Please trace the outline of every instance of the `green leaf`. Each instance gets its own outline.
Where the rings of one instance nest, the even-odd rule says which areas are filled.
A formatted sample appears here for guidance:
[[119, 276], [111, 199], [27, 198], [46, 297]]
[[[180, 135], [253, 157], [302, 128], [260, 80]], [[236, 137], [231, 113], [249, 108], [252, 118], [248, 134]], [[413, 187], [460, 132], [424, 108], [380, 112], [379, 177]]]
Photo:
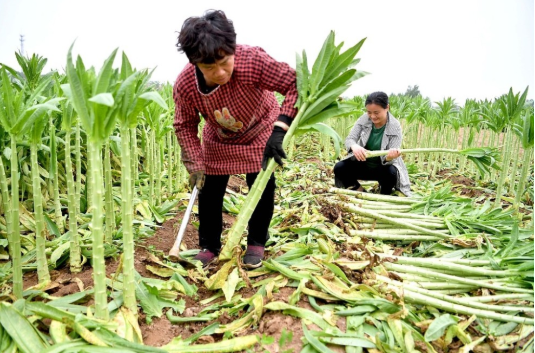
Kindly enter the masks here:
[[61, 258], [65, 251], [67, 251], [70, 247], [70, 242], [65, 242], [56, 248], [52, 253], [50, 257], [50, 262], [55, 268], [56, 264], [57, 260], [58, 260]]
[[87, 133], [89, 133], [92, 129], [92, 123], [86, 103], [86, 93], [84, 90], [84, 86], [88, 83], [81, 80], [85, 77], [80, 77], [76, 67], [75, 68], [72, 62], [72, 50], [74, 42], [69, 49], [67, 59], [67, 64], [66, 73], [68, 78], [70, 89], [68, 90], [62, 87], [67, 96], [71, 99], [73, 106], [81, 120], [81, 123]]
[[108, 91], [109, 90], [110, 82], [113, 72], [112, 66], [118, 49], [116, 48], [105, 61], [100, 71], [92, 93], [95, 96]]
[[355, 55], [356, 55], [367, 38], [364, 38], [354, 46], [350, 48], [343, 53], [338, 55], [334, 62], [328, 67], [328, 71], [325, 76], [324, 82], [328, 82], [340, 74], [340, 73], [357, 64], [361, 60], [354, 60]]
[[434, 341], [438, 339], [444, 335], [446, 329], [450, 326], [458, 323], [458, 319], [454, 317], [449, 314], [444, 314], [435, 319], [429, 326], [424, 336], [426, 342], [430, 342]]
[[323, 81], [326, 69], [328, 65], [333, 51], [335, 47], [334, 44], [334, 39], [335, 35], [333, 31], [331, 31], [325, 41], [313, 65], [312, 71], [310, 77], [310, 96], [314, 97], [317, 92], [318, 92], [320, 83]]
[[310, 105], [300, 120], [305, 122], [308, 118], [320, 113], [325, 108], [329, 106], [333, 102], [346, 90], [347, 90], [348, 86], [343, 86], [335, 89], [329, 92], [326, 92], [323, 94], [315, 101]]
[[170, 109], [159, 93], [155, 91], [150, 91], [144, 93], [139, 96], [139, 98], [147, 101], [154, 102], [159, 105], [159, 106], [165, 110], [166, 110]]
[[18, 347], [21, 352], [30, 353], [40, 352], [46, 349], [47, 345], [46, 343], [37, 332], [36, 328], [17, 310], [11, 305], [4, 302], [0, 302], [0, 324], [9, 335]]
[[522, 147], [525, 149], [532, 148], [534, 145], [534, 115], [531, 113], [527, 112], [523, 117], [522, 143]]
[[151, 322], [152, 317], [162, 317], [162, 308], [168, 307], [173, 308], [176, 312], [182, 312], [184, 303], [172, 301], [160, 298], [158, 294], [158, 290], [154, 287], [148, 286], [144, 283], [143, 279], [136, 271], [135, 275], [136, 291], [136, 296], [139, 300], [139, 302], [146, 316], [147, 321]]
[[330, 349], [310, 333], [310, 332], [307, 328], [304, 322], [302, 322], [302, 327], [305, 338], [308, 342], [310, 344], [319, 352], [326, 353], [332, 353], [334, 352]]
[[355, 111], [355, 105], [333, 102], [318, 114], [309, 117], [305, 120], [301, 119], [299, 124], [304, 126], [308, 125], [312, 125], [316, 123], [322, 122], [330, 118], [343, 116], [348, 114], [351, 112]]
[[113, 107], [114, 103], [114, 99], [112, 94], [110, 93], [100, 93], [90, 98], [88, 101], [92, 102], [96, 104], [103, 105], [109, 107]]

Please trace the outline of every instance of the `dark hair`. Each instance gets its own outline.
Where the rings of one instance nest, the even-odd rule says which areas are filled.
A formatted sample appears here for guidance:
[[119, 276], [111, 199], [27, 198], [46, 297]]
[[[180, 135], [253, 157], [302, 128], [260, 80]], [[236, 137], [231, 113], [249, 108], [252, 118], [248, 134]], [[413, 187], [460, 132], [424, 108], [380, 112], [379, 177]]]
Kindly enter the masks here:
[[387, 94], [383, 92], [377, 91], [379, 92], [374, 92], [368, 95], [365, 102], [365, 107], [369, 104], [376, 104], [381, 106], [382, 108], [386, 109], [389, 103], [389, 99]]
[[227, 55], [234, 55], [236, 47], [236, 35], [232, 21], [228, 19], [223, 11], [217, 10], [207, 10], [202, 17], [191, 17], [185, 20], [179, 33], [177, 43], [178, 51], [185, 53], [191, 64], [203, 63], [210, 64], [221, 59]]

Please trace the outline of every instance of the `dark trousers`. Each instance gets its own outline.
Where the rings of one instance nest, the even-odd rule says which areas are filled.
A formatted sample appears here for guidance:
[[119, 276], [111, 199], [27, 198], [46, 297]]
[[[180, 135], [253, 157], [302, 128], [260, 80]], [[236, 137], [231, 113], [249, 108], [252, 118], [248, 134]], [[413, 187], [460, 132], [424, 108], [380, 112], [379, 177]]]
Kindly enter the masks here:
[[[199, 193], [198, 207], [199, 211], [199, 244], [202, 249], [208, 249], [218, 255], [221, 248], [221, 236], [223, 225], [223, 218], [222, 213], [223, 201], [227, 185], [230, 175], [206, 175], [204, 186]], [[268, 230], [274, 210], [275, 182], [275, 176], [272, 174], [260, 199], [248, 223], [248, 230], [247, 245], [264, 246], [269, 238]], [[250, 190], [258, 174], [259, 173], [250, 173], [245, 175], [247, 184]]]
[[334, 168], [335, 180], [335, 186], [341, 188], [352, 188], [356, 189], [361, 186], [358, 180], [371, 180], [378, 181], [380, 186], [381, 194], [390, 195], [398, 180], [398, 175], [397, 168], [392, 165], [381, 165], [375, 168], [370, 168], [366, 162], [357, 161], [354, 157], [337, 162]]

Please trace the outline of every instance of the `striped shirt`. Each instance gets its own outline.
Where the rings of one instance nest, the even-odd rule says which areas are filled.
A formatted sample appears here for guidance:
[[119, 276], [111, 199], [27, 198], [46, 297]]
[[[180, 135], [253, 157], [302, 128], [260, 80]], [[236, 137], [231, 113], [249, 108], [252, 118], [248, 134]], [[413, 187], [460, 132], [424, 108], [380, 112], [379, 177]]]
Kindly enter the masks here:
[[[295, 70], [285, 63], [278, 62], [268, 55], [262, 48], [243, 45], [237, 45], [234, 61], [234, 68], [229, 82], [206, 93], [201, 92], [194, 64], [187, 64], [177, 78], [173, 91], [175, 106], [174, 128], [182, 153], [182, 160], [189, 173], [202, 170], [209, 175], [225, 175], [251, 173], [260, 171], [264, 149], [273, 129], [273, 124], [281, 114], [294, 118], [298, 110], [294, 106], [297, 100], [296, 76]], [[198, 127], [201, 116], [206, 120], [202, 133], [202, 145], [198, 133]], [[280, 108], [273, 92], [277, 91], [286, 97]]]

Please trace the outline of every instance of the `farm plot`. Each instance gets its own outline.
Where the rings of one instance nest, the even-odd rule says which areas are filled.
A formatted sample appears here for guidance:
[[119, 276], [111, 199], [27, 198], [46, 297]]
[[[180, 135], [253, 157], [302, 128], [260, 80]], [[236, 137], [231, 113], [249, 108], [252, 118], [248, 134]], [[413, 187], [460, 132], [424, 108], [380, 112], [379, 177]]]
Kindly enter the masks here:
[[[448, 98], [436, 105], [421, 97], [392, 96], [393, 114], [401, 119], [405, 133], [405, 153], [414, 196], [380, 196], [374, 183], [366, 184], [367, 194], [334, 188], [332, 169], [340, 153], [340, 141], [361, 113], [363, 97], [337, 100], [343, 88], [358, 76], [354, 70], [332, 85], [313, 74], [330, 70], [313, 67], [308, 93], [330, 92], [328, 100], [321, 94], [302, 110], [301, 122], [291, 126], [305, 134], [289, 134], [285, 143], [289, 157], [284, 168], [267, 167], [278, 175], [277, 208], [270, 226], [270, 238], [262, 267], [248, 272], [241, 267], [240, 252], [245, 247], [243, 223], [254, 200], [241, 175], [232, 177], [224, 202], [225, 239], [229, 256], [205, 270], [191, 260], [198, 251], [195, 207], [180, 253], [187, 261], [174, 262], [167, 259], [189, 198], [180, 152], [172, 131], [173, 112], [170, 85], [158, 90], [149, 86], [149, 72], [134, 70], [125, 54], [120, 69], [113, 69], [114, 51], [98, 73], [84, 67], [82, 59], [68, 57], [66, 74], [42, 75], [43, 57], [19, 58], [24, 76], [11, 68], [1, 67], [0, 192], [0, 352], [234, 352], [406, 352], [533, 351], [533, 107], [525, 105], [525, 94], [509, 92], [492, 103], [467, 101], [461, 108]], [[334, 50], [334, 36], [328, 38], [320, 57], [338, 54], [348, 66], [362, 42], [349, 50], [347, 56]]]

